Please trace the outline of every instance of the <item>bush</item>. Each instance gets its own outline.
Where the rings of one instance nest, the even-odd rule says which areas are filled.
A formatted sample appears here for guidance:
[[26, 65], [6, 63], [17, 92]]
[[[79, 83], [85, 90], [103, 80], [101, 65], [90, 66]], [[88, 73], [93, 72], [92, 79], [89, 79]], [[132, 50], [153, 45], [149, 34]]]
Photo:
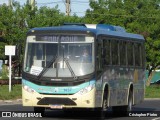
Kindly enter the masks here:
[[9, 79], [8, 74], [9, 76], [9, 71], [6, 65], [3, 65], [2, 68], [1, 75], [1, 79]]

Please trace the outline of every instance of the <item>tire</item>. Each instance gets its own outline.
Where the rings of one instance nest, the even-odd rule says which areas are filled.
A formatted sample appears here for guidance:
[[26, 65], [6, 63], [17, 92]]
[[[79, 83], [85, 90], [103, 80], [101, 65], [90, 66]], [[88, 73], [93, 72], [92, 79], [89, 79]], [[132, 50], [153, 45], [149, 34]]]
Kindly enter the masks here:
[[104, 120], [105, 119], [105, 115], [108, 108], [108, 104], [107, 95], [105, 92], [103, 96], [103, 100], [102, 107], [100, 109], [100, 116], [101, 120]]
[[132, 111], [133, 99], [133, 93], [130, 89], [128, 100], [128, 104], [125, 109], [126, 113], [127, 114]]
[[41, 116], [44, 117], [45, 109], [44, 107], [34, 107], [34, 113], [41, 113]]

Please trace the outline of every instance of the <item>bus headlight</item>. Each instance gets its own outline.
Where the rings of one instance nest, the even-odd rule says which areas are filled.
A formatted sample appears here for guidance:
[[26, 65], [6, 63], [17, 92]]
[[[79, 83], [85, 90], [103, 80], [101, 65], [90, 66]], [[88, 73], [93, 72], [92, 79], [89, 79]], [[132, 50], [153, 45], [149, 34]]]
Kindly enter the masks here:
[[35, 90], [26, 85], [23, 86], [23, 87], [25, 91], [29, 92], [30, 93], [34, 93], [35, 91]]
[[87, 93], [92, 90], [95, 86], [95, 84], [92, 84], [82, 89], [78, 92], [76, 93], [82, 95]]

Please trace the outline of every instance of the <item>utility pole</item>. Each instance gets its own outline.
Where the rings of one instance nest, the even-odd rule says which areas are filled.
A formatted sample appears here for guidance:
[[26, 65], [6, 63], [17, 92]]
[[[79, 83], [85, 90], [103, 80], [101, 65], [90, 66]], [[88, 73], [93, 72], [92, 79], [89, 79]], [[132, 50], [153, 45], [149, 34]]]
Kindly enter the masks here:
[[12, 3], [12, 0], [8, 0], [8, 5], [11, 9], [13, 5]]
[[71, 9], [70, 6], [70, 0], [66, 0], [66, 15], [69, 16], [70, 16]]
[[35, 0], [30, 0], [29, 4], [31, 5], [31, 10], [34, 10], [35, 6]]

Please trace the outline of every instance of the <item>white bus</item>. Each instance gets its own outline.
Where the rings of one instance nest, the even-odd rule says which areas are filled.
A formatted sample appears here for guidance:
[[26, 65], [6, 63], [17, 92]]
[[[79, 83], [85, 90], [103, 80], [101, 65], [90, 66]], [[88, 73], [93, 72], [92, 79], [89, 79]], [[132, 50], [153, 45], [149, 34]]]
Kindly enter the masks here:
[[33, 106], [35, 111], [38, 112], [44, 113], [46, 108], [57, 109], [72, 109], [76, 108], [97, 109], [101, 111], [103, 116], [108, 107], [112, 107], [112, 111], [121, 111], [126, 112], [131, 111], [132, 105], [138, 104], [144, 100], [145, 76], [145, 59], [144, 40], [143, 36], [137, 34], [127, 33], [122, 27], [110, 25], [99, 24], [95, 25], [91, 24], [64, 24], [66, 25], [55, 27], [33, 28], [27, 34], [25, 53], [23, 70], [22, 81], [22, 90], [23, 106]]

